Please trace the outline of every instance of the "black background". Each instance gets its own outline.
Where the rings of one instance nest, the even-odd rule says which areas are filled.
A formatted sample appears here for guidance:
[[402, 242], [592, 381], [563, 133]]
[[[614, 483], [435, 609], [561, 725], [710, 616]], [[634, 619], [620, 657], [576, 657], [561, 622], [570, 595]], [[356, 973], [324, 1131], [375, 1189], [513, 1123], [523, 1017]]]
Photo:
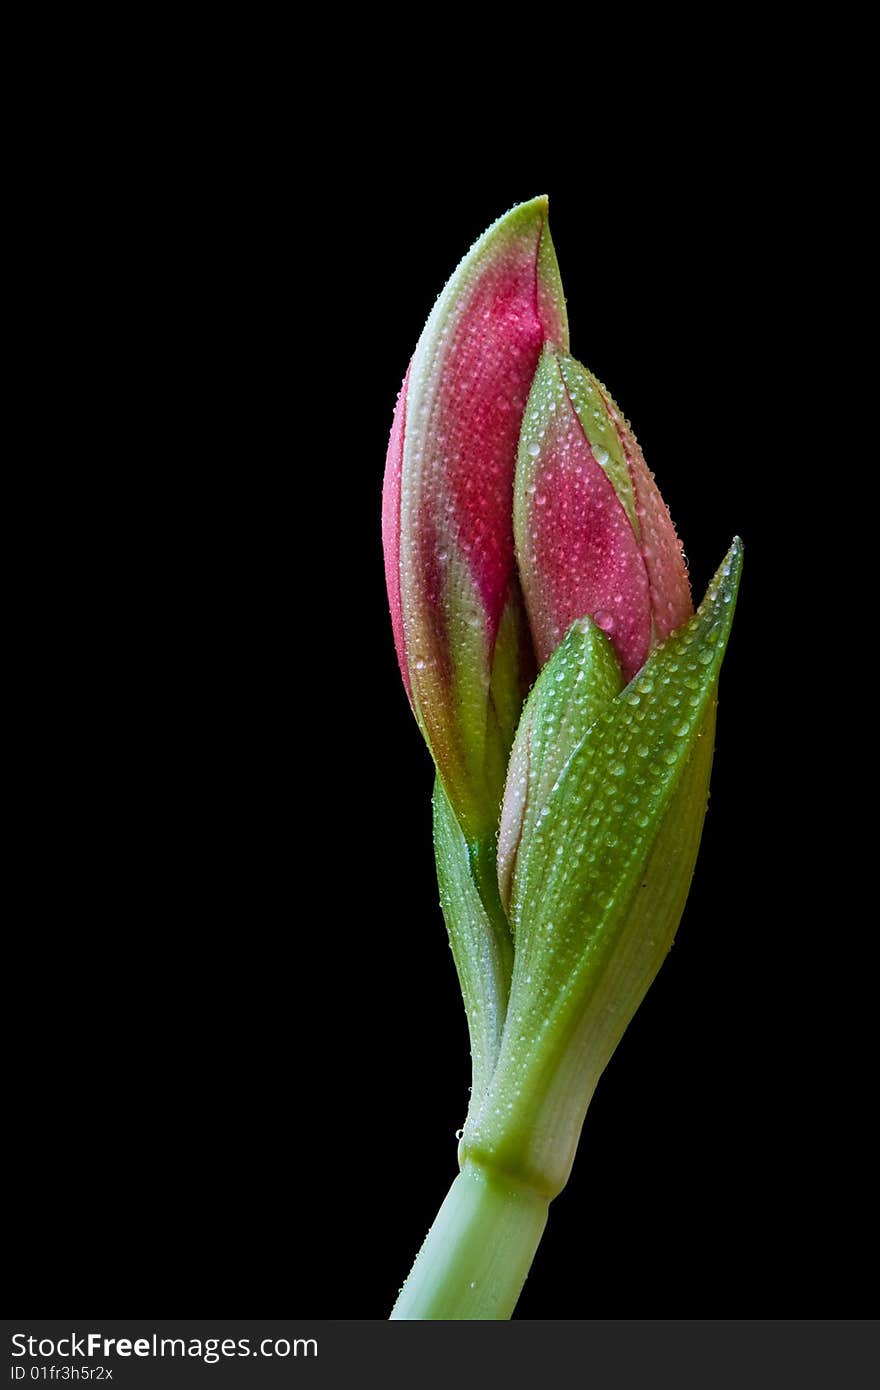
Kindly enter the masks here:
[[30, 1307], [99, 1306], [106, 1311], [384, 1318], [451, 1180], [468, 1087], [468, 1039], [435, 888], [430, 829], [431, 768], [400, 685], [385, 602], [379, 519], [385, 447], [398, 386], [433, 299], [472, 240], [509, 205], [546, 190], [576, 352], [606, 383], [632, 420], [682, 536], [698, 598], [735, 533], [745, 538], [745, 577], [722, 679], [712, 798], [694, 885], [674, 950], [598, 1087], [569, 1187], [557, 1201], [518, 1310], [519, 1318], [862, 1314], [864, 1293], [852, 1260], [861, 1218], [859, 1088], [833, 916], [818, 885], [799, 767], [811, 716], [778, 689], [800, 641], [790, 603], [795, 497], [788, 440], [791, 346], [804, 324], [791, 314], [794, 201], [783, 136], [747, 140], [735, 124], [642, 131], [622, 149], [586, 144], [579, 159], [508, 158], [474, 141], [395, 160], [391, 133], [314, 153], [302, 130], [288, 142], [270, 101], [243, 134], [236, 118], [169, 131], [133, 119], [117, 145], [105, 129], [74, 167], [62, 145], [54, 174], [65, 191], [76, 285], [58, 283], [62, 319], [91, 379], [68, 397], [82, 462], [49, 496], [47, 566], [32, 565], [44, 675], [32, 681], [37, 727], [22, 740], [33, 770], [21, 803], [28, 904], [10, 965], [12, 1222], [20, 1292]]

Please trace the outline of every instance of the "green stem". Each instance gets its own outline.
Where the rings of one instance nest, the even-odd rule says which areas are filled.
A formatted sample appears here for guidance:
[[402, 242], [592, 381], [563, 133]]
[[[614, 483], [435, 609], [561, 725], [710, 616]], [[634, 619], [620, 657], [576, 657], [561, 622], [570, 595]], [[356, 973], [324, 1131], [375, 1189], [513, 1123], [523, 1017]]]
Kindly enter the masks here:
[[449, 1190], [390, 1316], [396, 1320], [497, 1320], [510, 1318], [523, 1286], [547, 1221], [548, 1197], [471, 1162], [466, 1162]]

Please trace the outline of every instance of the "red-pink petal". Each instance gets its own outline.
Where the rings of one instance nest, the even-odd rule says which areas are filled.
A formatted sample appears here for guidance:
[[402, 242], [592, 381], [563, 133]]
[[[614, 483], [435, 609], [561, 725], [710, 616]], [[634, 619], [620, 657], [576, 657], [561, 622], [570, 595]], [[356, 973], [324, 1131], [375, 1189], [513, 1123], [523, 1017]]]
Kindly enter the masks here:
[[469, 567], [486, 609], [487, 637], [491, 651], [515, 567], [512, 526], [513, 481], [520, 424], [539, 355], [546, 339], [562, 342], [565, 336], [564, 308], [557, 287], [538, 277], [538, 265], [546, 232], [546, 201], [537, 199], [503, 218], [471, 251], [434, 308], [413, 359], [407, 418], [403, 490], [403, 529], [417, 553], [414, 564], [417, 585], [427, 577], [435, 583], [452, 546]]
[[412, 696], [405, 651], [400, 586], [400, 500], [405, 428], [406, 399], [410, 368], [408, 367], [397, 400], [387, 452], [382, 501], [382, 533], [386, 581], [395, 647], [403, 681], [410, 701]]
[[588, 615], [608, 634], [616, 650], [626, 681], [644, 664], [651, 642], [651, 617], [648, 578], [632, 526], [608, 476], [597, 461], [567, 391], [554, 355], [548, 351], [542, 358], [532, 390], [520, 448], [515, 509], [517, 549], [521, 579], [539, 662], [545, 663], [574, 621]]
[[398, 656], [414, 710], [466, 833], [494, 834], [512, 732], [523, 695], [522, 673], [532, 654], [522, 650], [521, 633], [528, 639], [516, 575], [512, 528], [513, 482], [520, 425], [536, 363], [547, 338], [562, 344], [567, 336], [564, 303], [548, 229], [546, 199], [535, 199], [503, 216], [471, 249], [439, 297], [417, 345], [392, 431], [386, 475], [383, 528], [388, 588]]
[[693, 614], [693, 604], [683, 551], [668, 510], [630, 426], [606, 392], [608, 407], [616, 426], [630, 471], [640, 529], [640, 548], [648, 576], [656, 642], [662, 641], [686, 621]]

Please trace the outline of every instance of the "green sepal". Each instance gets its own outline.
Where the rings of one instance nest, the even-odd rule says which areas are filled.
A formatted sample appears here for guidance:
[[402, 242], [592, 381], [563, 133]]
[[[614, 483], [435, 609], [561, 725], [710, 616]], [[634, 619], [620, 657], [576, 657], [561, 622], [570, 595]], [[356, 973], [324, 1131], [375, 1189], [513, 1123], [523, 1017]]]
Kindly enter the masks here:
[[547, 799], [569, 758], [593, 722], [619, 692], [623, 684], [619, 663], [608, 636], [588, 618], [576, 621], [540, 673], [523, 710], [511, 753], [502, 808], [498, 845], [498, 879], [502, 905], [508, 910], [520, 845], [538, 830]]
[[480, 1111], [470, 1118], [459, 1153], [552, 1196], [565, 1185], [587, 1106], [601, 1073], [670, 947], [687, 895], [705, 813], [718, 674], [730, 630], [742, 559], [741, 542], [735, 540], [695, 616], [652, 653], [642, 670], [591, 725], [548, 797], [540, 831], [522, 839], [511, 905], [517, 952], [499, 1061]]
[[482, 881], [483, 894], [491, 900], [495, 873], [494, 846], [468, 845], [439, 775], [434, 784], [434, 844], [441, 903], [466, 1011], [472, 1058], [472, 1107], [482, 1100], [498, 1059], [514, 957], [503, 912], [489, 917], [477, 884]]

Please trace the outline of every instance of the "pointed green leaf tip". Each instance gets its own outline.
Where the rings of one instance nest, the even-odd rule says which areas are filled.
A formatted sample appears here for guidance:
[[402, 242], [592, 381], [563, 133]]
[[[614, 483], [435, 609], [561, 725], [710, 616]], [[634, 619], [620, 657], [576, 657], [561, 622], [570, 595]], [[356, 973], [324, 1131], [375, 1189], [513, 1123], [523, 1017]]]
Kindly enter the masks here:
[[553, 1196], [567, 1179], [584, 1115], [596, 1082], [667, 953], [686, 899], [706, 807], [718, 673], [730, 631], [742, 560], [742, 546], [736, 539], [694, 617], [656, 649], [639, 674], [599, 714], [571, 756], [546, 801], [540, 823], [522, 835], [511, 900], [516, 952], [508, 1013], [498, 1064], [482, 1107], [465, 1130], [462, 1153]]
[[501, 901], [508, 912], [520, 843], [532, 834], [543, 816], [546, 800], [569, 758], [593, 722], [622, 688], [621, 670], [609, 638], [588, 617], [575, 622], [539, 676], [524, 709], [511, 754], [502, 809], [498, 846], [498, 873]]

